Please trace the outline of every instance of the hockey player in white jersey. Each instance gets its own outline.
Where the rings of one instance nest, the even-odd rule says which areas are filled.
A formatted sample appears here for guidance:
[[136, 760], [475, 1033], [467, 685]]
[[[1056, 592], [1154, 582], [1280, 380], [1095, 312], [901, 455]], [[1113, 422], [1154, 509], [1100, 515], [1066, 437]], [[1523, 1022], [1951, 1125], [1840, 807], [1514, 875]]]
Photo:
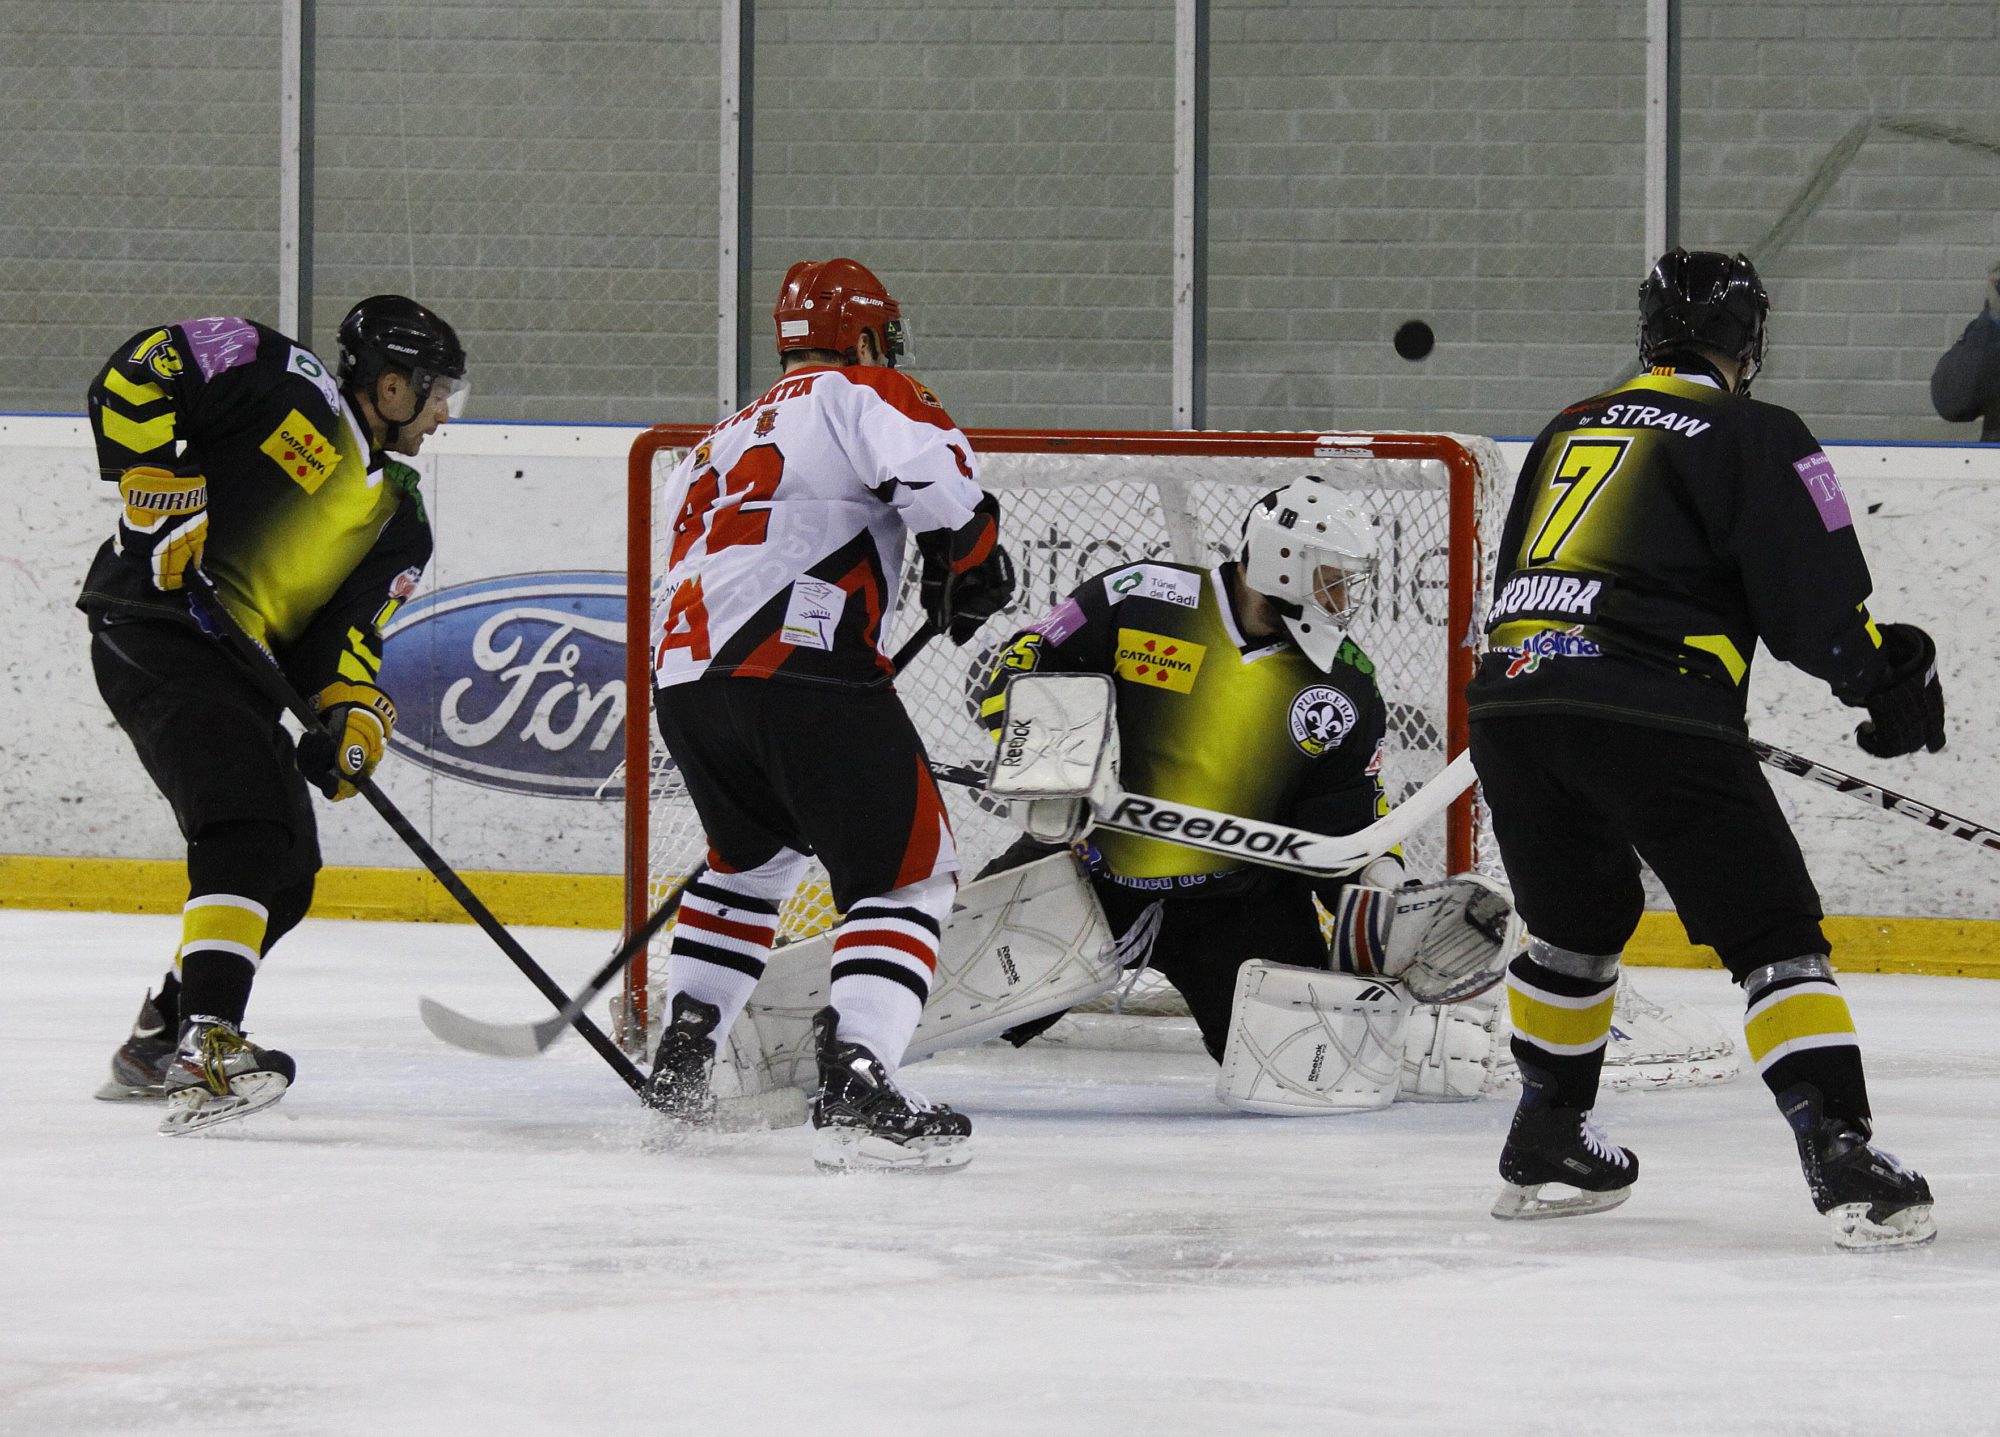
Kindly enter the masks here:
[[898, 589], [906, 532], [917, 536], [927, 617], [960, 644], [1013, 595], [1013, 567], [997, 541], [998, 503], [979, 487], [973, 449], [930, 390], [894, 366], [905, 348], [901, 309], [874, 274], [850, 258], [796, 263], [786, 275], [774, 313], [783, 376], [767, 393], [717, 426], [682, 462], [666, 489], [672, 536], [654, 662], [658, 727], [705, 828], [708, 865], [685, 892], [669, 954], [667, 1020], [647, 1090], [650, 1103], [679, 1122], [700, 1123], [712, 1108], [708, 1079], [717, 1044], [741, 1015], [776, 937], [779, 910], [817, 854], [843, 919], [834, 942], [829, 1006], [815, 1023], [821, 1083], [810, 1108], [820, 1167], [958, 1167], [970, 1158], [968, 1118], [900, 1093], [893, 1078], [929, 991], [940, 929], [957, 887], [958, 855], [921, 741], [892, 687], [893, 667], [883, 647]]

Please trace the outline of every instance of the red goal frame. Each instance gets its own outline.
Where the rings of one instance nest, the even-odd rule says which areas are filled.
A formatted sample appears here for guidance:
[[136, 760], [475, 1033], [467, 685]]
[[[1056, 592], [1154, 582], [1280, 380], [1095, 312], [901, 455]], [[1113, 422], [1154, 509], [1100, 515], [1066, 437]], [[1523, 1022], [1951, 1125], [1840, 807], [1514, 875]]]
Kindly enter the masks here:
[[[1450, 435], [1422, 433], [1371, 434], [1286, 432], [1090, 430], [999, 428], [966, 431], [976, 451], [983, 453], [1043, 453], [1090, 456], [1163, 456], [1317, 458], [1357, 456], [1439, 461], [1448, 473], [1449, 534], [1447, 632], [1455, 637], [1447, 659], [1446, 760], [1465, 749], [1469, 730], [1463, 689], [1472, 676], [1478, 654], [1471, 635], [1480, 570], [1478, 461], [1471, 450]], [[628, 937], [645, 924], [648, 913], [650, 815], [647, 793], [652, 741], [651, 656], [654, 465], [660, 451], [697, 445], [714, 426], [662, 424], [644, 430], [633, 442], [628, 458], [625, 767], [625, 932]], [[1474, 799], [1469, 791], [1453, 803], [1447, 817], [1446, 852], [1451, 873], [1474, 866]], [[646, 953], [634, 958], [627, 985], [632, 1004], [627, 1016], [635, 1032], [646, 1031]]]

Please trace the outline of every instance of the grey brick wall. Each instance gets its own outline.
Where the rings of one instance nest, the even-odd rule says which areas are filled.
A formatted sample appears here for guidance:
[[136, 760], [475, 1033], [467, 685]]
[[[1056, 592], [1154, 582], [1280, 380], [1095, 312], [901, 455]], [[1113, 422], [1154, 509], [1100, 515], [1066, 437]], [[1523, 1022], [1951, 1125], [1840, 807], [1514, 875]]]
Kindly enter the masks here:
[[[1229, 426], [1430, 426], [1519, 433], [1628, 364], [1642, 245], [1644, 7], [1635, 0], [1213, 0], [1209, 422]], [[1170, 421], [1172, 0], [757, 0], [751, 325], [756, 380], [772, 374], [767, 311], [785, 265], [846, 251], [876, 266], [909, 305], [922, 372], [966, 424], [1164, 425]], [[346, 304], [377, 289], [414, 290], [459, 324], [474, 355], [477, 414], [544, 419], [704, 419], [714, 412], [717, 10], [712, 0], [319, 0], [318, 260], [310, 338], [325, 347]], [[74, 411], [89, 373], [118, 339], [147, 320], [234, 310], [276, 319], [278, 18], [270, 0], [0, 0], [0, 407]], [[1866, 116], [1928, 118], [2000, 139], [2000, 8], [1990, 3], [1685, 0], [1683, 236], [1690, 244], [1748, 248], [1772, 226], [1844, 131]], [[1926, 381], [1937, 356], [1977, 309], [1985, 271], [2000, 255], [2000, 158], [1878, 131], [1765, 268], [1777, 305], [1764, 394], [1797, 407], [1829, 438], [1966, 438], [1930, 413]], [[1431, 324], [1438, 347], [1416, 364], [1395, 356], [1390, 336], [1408, 318]]]
[[961, 424], [1165, 425], [1170, 415], [1173, 8], [1169, 0], [877, 0], [841, 7], [820, 0], [758, 0], [756, 29], [752, 280], [748, 296], [758, 383], [776, 374], [769, 313], [785, 268], [796, 259], [846, 253], [874, 267], [906, 307], [917, 343], [912, 369], [933, 384]]
[[144, 324], [221, 312], [276, 317], [279, 11], [265, 0], [181, 0], [177, 3], [52, 4], [5, 0], [0, 5], [0, 408], [81, 413], [84, 388], [113, 347]]
[[[1218, 427], [1436, 427], [1498, 433], [1530, 431], [1629, 357], [1632, 301], [1643, 250], [1644, 10], [1633, 1], [1462, 3], [1268, 3], [1216, 0], [1212, 14], [1209, 424]], [[1392, 350], [1393, 332], [1411, 318], [1428, 322], [1438, 341], [1430, 357], [1412, 364]]]
[[[2000, 259], [2000, 156], [1876, 130], [1784, 248], [1759, 264], [1773, 296], [1769, 359], [1759, 394], [1799, 410], [1823, 437], [1976, 439], [1975, 426], [1945, 424], [1929, 405], [1928, 378], [1938, 357], [1979, 309], [1988, 268]], [[1970, 129], [2000, 144], [2000, 8], [1988, 3], [1871, 4], [1840, 0], [1746, 6], [1714, 0], [1683, 0], [1684, 57], [1683, 239], [1691, 245], [1746, 249], [1767, 232], [1843, 134], [1863, 117], [1923, 117]]]
[[360, 3], [320, 0], [314, 336], [326, 347], [352, 300], [379, 291], [411, 292], [449, 318], [466, 342], [473, 372], [473, 413], [510, 418], [640, 421], [709, 418], [714, 405], [718, 19], [710, 0], [555, 0], [534, 4]]

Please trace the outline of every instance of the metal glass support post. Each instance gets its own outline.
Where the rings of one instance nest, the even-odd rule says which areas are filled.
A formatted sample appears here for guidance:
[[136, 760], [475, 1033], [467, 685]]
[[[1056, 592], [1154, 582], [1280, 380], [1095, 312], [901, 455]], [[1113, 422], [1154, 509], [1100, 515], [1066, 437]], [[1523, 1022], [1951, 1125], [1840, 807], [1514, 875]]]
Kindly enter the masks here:
[[1206, 311], [1207, 307], [1207, 148], [1209, 51], [1208, 0], [1175, 0], [1175, 74], [1172, 385], [1173, 427], [1196, 430], [1205, 426]]
[[277, 328], [311, 348], [312, 246], [314, 19], [314, 0], [282, 0], [280, 75], [280, 189]]

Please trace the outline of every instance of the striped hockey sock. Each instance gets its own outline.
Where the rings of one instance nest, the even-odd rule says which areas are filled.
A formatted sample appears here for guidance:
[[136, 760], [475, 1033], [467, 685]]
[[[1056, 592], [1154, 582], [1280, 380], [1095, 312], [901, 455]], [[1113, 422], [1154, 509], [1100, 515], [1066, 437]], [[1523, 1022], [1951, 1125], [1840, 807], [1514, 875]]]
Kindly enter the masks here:
[[1513, 1035], [1510, 1048], [1519, 1067], [1546, 1075], [1550, 1102], [1559, 1107], [1586, 1110], [1594, 1105], [1611, 1025], [1617, 979], [1618, 955], [1582, 955], [1532, 939], [1528, 951], [1510, 963], [1506, 982]]
[[729, 1032], [753, 993], [777, 936], [781, 903], [795, 885], [805, 863], [802, 855], [782, 855], [757, 869], [741, 872], [708, 871], [688, 885], [675, 922], [667, 963], [668, 1009], [674, 996], [683, 993], [719, 1009], [718, 1037]]
[[863, 1045], [891, 1072], [896, 1070], [920, 1017], [935, 969], [943, 918], [948, 915], [956, 883], [948, 873], [855, 904], [842, 923], [833, 946], [831, 1001], [839, 1016], [838, 1038]]
[[269, 915], [265, 904], [237, 894], [213, 893], [191, 896], [184, 905], [182, 943], [175, 964], [180, 976], [180, 1013], [218, 1018], [241, 1025], [261, 958]]
[[1781, 1095], [1805, 1082], [1820, 1092], [1826, 1114], [1865, 1121], [1869, 1116], [1864, 1070], [1852, 1018], [1826, 955], [1810, 955], [1755, 969], [1742, 980], [1747, 1000], [1744, 1028], [1748, 1049], [1761, 1077], [1775, 1095]]

